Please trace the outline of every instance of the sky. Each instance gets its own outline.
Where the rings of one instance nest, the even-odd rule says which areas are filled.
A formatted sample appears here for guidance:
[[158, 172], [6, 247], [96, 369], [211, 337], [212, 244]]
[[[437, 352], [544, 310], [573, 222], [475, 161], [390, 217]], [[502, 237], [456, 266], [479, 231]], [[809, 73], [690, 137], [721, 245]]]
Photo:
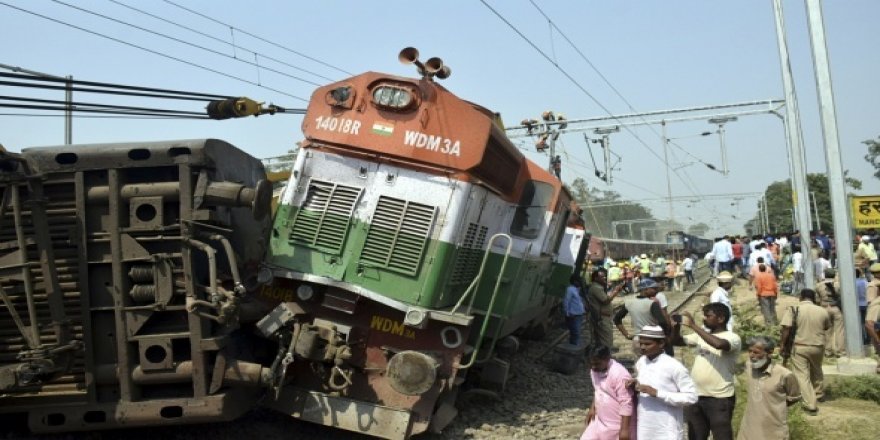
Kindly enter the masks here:
[[[408, 45], [419, 49], [422, 59], [440, 56], [453, 72], [442, 84], [459, 96], [501, 113], [508, 127], [549, 110], [576, 119], [626, 113], [783, 98], [783, 91], [771, 0], [707, 1], [703, 0], [557, 1], [540, 0], [356, 1], [106, 0], [64, 0], [80, 10], [52, 0], [0, 0], [0, 63], [77, 79], [248, 97], [290, 108], [302, 108], [316, 86], [370, 70], [415, 77], [415, 68], [398, 63], [397, 52]], [[867, 148], [862, 141], [880, 136], [880, 88], [875, 77], [880, 69], [880, 37], [874, 25], [880, 16], [880, 0], [824, 1], [824, 13], [843, 165], [865, 185], [857, 194], [880, 194], [880, 183], [864, 158]], [[770, 183], [789, 178], [783, 126], [775, 115], [763, 114], [743, 117], [724, 126], [730, 174], [723, 176], [698, 162], [722, 165], [718, 135], [699, 136], [716, 128], [705, 121], [669, 124], [666, 129], [677, 146], [670, 149], [672, 196], [762, 192]], [[223, 121], [76, 118], [72, 138], [79, 144], [219, 137], [260, 158], [282, 155], [301, 140], [301, 115], [278, 115]], [[591, 187], [616, 191], [629, 200], [660, 199], [668, 196], [659, 127], [637, 127], [611, 136], [612, 150], [622, 158], [609, 185], [595, 178], [589, 148], [602, 168], [600, 149], [586, 145], [582, 132], [563, 135], [558, 147], [563, 160], [563, 179], [584, 178]], [[784, 1], [787, 35], [799, 101], [808, 172], [827, 173], [804, 1]], [[742, 224], [755, 214], [755, 198], [674, 203], [674, 219], [687, 225], [703, 221], [711, 226], [710, 235], [742, 232]], [[63, 118], [0, 115], [0, 142], [9, 150], [63, 143]], [[199, 104], [75, 95], [74, 99], [199, 111]], [[0, 86], [0, 95], [63, 99], [62, 93]], [[534, 152], [532, 139], [516, 140], [529, 158], [546, 164], [548, 157]], [[669, 216], [666, 201], [643, 202], [659, 219]], [[209, 49], [214, 53], [154, 34], [159, 33]], [[94, 12], [144, 29], [139, 29], [87, 13]], [[22, 110], [0, 109], [0, 113], [14, 113]], [[503, 22], [486, 4], [511, 23]], [[602, 76], [627, 100], [622, 100]]]

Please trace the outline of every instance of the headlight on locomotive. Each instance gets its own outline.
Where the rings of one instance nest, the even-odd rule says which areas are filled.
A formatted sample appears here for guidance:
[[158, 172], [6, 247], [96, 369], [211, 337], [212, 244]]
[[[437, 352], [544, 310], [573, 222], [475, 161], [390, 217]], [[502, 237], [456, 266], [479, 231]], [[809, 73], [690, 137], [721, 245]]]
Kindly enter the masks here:
[[401, 394], [413, 396], [422, 394], [430, 389], [436, 381], [439, 364], [432, 356], [416, 351], [403, 351], [394, 355], [389, 362], [386, 369], [386, 376], [392, 388]]
[[308, 301], [314, 297], [315, 291], [313, 286], [306, 284], [302, 284], [297, 287], [296, 292], [298, 298], [302, 301]]

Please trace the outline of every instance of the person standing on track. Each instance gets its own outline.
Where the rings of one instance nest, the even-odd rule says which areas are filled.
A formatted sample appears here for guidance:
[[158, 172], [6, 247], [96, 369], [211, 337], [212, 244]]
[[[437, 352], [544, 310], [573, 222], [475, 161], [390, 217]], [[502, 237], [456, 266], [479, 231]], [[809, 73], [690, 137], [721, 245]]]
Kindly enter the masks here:
[[722, 271], [727, 271], [729, 272], [733, 270], [733, 260], [734, 256], [729, 236], [726, 235], [714, 243], [712, 251], [714, 257], [716, 268], [715, 274]]
[[580, 292], [582, 281], [579, 275], [573, 274], [570, 278], [570, 284], [567, 288], [563, 302], [563, 310], [565, 314], [567, 328], [569, 331], [569, 343], [575, 346], [579, 346], [581, 341], [581, 328], [582, 328], [586, 310], [581, 297]]
[[613, 322], [624, 337], [628, 340], [633, 340], [633, 352], [638, 356], [641, 352], [638, 343], [638, 339], [634, 339], [623, 325], [623, 320], [629, 313], [633, 329], [640, 329], [648, 325], [658, 326], [664, 330], [667, 334], [671, 334], [671, 330], [659, 302], [655, 300], [658, 290], [658, 284], [649, 278], [642, 280], [639, 284], [639, 292], [638, 296], [628, 299], [623, 306], [618, 309], [613, 318]]
[[740, 424], [737, 440], [763, 440], [770, 439], [789, 440], [789, 432], [787, 420], [788, 408], [800, 400], [800, 391], [797, 380], [792, 372], [784, 367], [773, 362], [771, 356], [776, 346], [772, 338], [765, 336], [755, 336], [747, 340], [749, 360], [747, 364], [746, 382], [748, 397], [745, 411]]
[[[741, 347], [741, 337], [726, 329], [730, 317], [728, 305], [716, 302], [703, 305], [704, 318], [702, 327], [697, 324], [689, 312], [681, 313], [681, 324], [674, 327], [672, 340], [675, 345], [685, 345], [696, 348], [695, 358], [690, 374], [696, 386], [696, 390], [699, 397], [696, 404], [685, 408], [684, 412], [688, 427], [688, 440], [707, 440], [711, 431], [713, 440], [733, 440], [732, 420], [735, 403], [734, 387], [735, 367]], [[694, 333], [683, 336], [680, 333], [681, 326], [689, 327]]]
[[685, 257], [682, 263], [686, 280], [687, 285], [695, 284], [694, 271], [694, 266], [695, 262], [693, 258], [689, 255]]
[[792, 347], [790, 352], [783, 351], [783, 366], [791, 359], [792, 371], [796, 376], [802, 395], [805, 412], [810, 415], [816, 415], [818, 411], [817, 401], [823, 400], [824, 396], [822, 363], [824, 355], [824, 346], [825, 332], [829, 330], [831, 326], [829, 315], [825, 309], [815, 304], [816, 298], [816, 292], [811, 289], [802, 289], [800, 293], [800, 301], [798, 305], [788, 308], [782, 319], [781, 343], [782, 347]]
[[607, 275], [608, 273], [607, 279], [608, 287], [616, 287], [617, 285], [622, 283], [625, 263], [622, 261], [611, 266], [608, 270]]
[[718, 274], [716, 278], [717, 282], [717, 288], [710, 294], [709, 303], [721, 303], [728, 307], [729, 311], [729, 318], [727, 322], [726, 328], [729, 332], [733, 330], [733, 322], [734, 320], [731, 302], [729, 296], [733, 286], [734, 276], [729, 272], [724, 271]]
[[740, 237], [736, 236], [731, 238], [732, 243], [731, 247], [733, 255], [733, 263], [731, 269], [730, 269], [732, 273], [738, 273], [742, 271], [742, 267], [743, 249], [744, 246], [741, 241]]
[[587, 302], [588, 306], [591, 310], [591, 317], [595, 317], [595, 321], [591, 323], [594, 338], [593, 341], [598, 341], [598, 345], [609, 347], [613, 346], [612, 308], [611, 303], [619, 293], [623, 287], [620, 283], [608, 294], [606, 284], [606, 274], [605, 269], [595, 269], [591, 276], [591, 282], [587, 292]]
[[757, 272], [753, 281], [756, 295], [765, 324], [769, 326], [775, 326], [777, 323], [776, 302], [779, 292], [779, 288], [776, 277], [771, 268], [764, 264], [759, 264]]
[[593, 400], [585, 419], [586, 428], [579, 440], [636, 440], [636, 420], [634, 416], [635, 404], [634, 393], [627, 385], [632, 379], [630, 373], [624, 366], [612, 359], [610, 347], [600, 345], [590, 351], [590, 373], [594, 394]]
[[638, 266], [640, 278], [642, 280], [650, 278], [651, 274], [651, 268], [652, 262], [648, 257], [646, 253], [641, 254], [637, 264]]
[[805, 287], [804, 257], [799, 245], [792, 244], [792, 257], [791, 259], [793, 271], [793, 283], [791, 292], [798, 292]]
[[658, 440], [680, 440], [684, 438], [683, 415], [683, 407], [697, 403], [698, 397], [694, 383], [684, 366], [676, 359], [664, 353], [667, 336], [663, 329], [655, 325], [642, 327], [638, 333], [640, 351], [642, 355], [635, 364], [637, 376], [630, 384], [638, 394], [637, 405], [637, 437], [641, 439]]

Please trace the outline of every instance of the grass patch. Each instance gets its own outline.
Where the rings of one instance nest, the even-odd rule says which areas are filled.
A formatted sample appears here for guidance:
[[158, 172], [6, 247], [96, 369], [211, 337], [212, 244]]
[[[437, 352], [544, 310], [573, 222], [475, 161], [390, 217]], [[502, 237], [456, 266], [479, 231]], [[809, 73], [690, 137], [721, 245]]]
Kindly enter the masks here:
[[825, 389], [827, 394], [834, 399], [847, 398], [872, 401], [876, 403], [880, 404], [880, 375], [861, 375], [857, 376], [842, 376], [830, 378], [826, 381]]
[[764, 335], [773, 338], [777, 343], [779, 342], [781, 326], [768, 326], [764, 325], [764, 321], [759, 309], [756, 305], [746, 305], [744, 306], [734, 306], [734, 314], [737, 318], [734, 327], [734, 333], [740, 336], [744, 345], [746, 340], [754, 336]]
[[818, 440], [820, 437], [819, 433], [807, 422], [806, 417], [800, 405], [799, 404], [789, 408], [788, 417], [789, 431], [791, 440]]

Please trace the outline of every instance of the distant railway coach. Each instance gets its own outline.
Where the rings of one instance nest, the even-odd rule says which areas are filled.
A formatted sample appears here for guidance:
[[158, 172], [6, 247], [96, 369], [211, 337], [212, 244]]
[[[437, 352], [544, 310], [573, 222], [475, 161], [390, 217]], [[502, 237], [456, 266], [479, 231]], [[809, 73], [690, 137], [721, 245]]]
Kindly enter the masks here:
[[642, 254], [659, 254], [675, 253], [676, 257], [695, 254], [702, 255], [712, 249], [712, 240], [698, 237], [678, 231], [668, 232], [666, 242], [660, 242], [606, 238], [595, 236], [591, 236], [589, 247], [589, 260], [596, 264], [600, 264], [607, 257], [614, 259], [623, 259]]

